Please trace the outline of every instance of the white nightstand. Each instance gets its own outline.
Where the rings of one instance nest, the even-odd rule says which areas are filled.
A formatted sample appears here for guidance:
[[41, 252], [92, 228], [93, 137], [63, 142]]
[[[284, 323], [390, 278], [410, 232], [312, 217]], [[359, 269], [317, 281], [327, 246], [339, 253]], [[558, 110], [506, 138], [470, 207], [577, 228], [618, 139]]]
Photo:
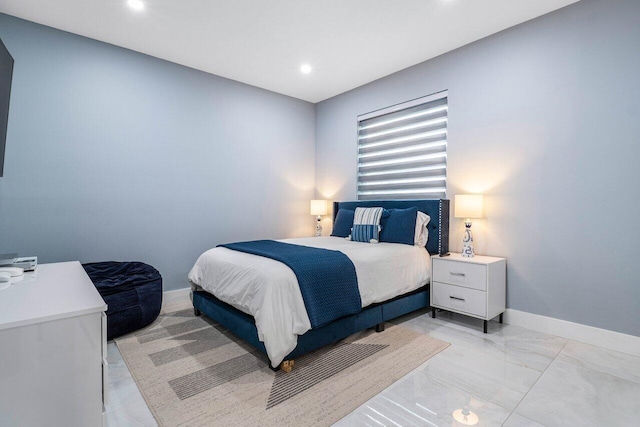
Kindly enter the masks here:
[[484, 333], [487, 333], [487, 322], [499, 315], [499, 320], [502, 324], [502, 316], [506, 308], [506, 259], [497, 257], [477, 256], [469, 258], [453, 253], [443, 258], [435, 254], [432, 258], [432, 279], [430, 289], [430, 298], [432, 309], [432, 317], [436, 318], [436, 308], [471, 316], [484, 320]]

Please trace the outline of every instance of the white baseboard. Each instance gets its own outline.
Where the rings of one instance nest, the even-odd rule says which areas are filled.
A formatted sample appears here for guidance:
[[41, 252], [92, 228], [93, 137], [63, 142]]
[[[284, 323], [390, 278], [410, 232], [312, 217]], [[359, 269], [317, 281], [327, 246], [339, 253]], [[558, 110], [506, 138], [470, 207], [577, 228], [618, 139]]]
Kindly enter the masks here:
[[554, 335], [589, 344], [595, 345], [612, 350], [640, 357], [640, 337], [571, 322], [512, 309], [507, 309], [504, 315], [504, 322], [510, 324], [527, 328], [533, 330]]
[[[523, 327], [540, 332], [554, 335], [581, 342], [640, 357], [640, 337], [594, 327], [512, 309], [507, 309], [504, 315], [504, 322], [510, 324]], [[163, 292], [163, 305], [182, 301], [186, 301], [190, 299], [191, 287]]]
[[177, 289], [179, 290], [167, 291], [163, 292], [163, 297], [162, 306], [164, 307], [165, 305], [183, 301], [189, 301], [190, 297], [191, 288]]

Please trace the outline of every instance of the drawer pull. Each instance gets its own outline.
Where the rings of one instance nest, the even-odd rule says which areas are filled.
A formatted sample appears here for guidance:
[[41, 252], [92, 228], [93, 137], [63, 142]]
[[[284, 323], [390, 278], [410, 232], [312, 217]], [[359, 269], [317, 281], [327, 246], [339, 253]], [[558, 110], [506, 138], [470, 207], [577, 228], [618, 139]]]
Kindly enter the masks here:
[[467, 275], [464, 273], [450, 272], [450, 275], [457, 276], [461, 276], [463, 277]]
[[466, 301], [464, 300], [466, 299], [457, 297], [451, 296], [450, 295], [450, 299], [452, 299], [460, 301]]

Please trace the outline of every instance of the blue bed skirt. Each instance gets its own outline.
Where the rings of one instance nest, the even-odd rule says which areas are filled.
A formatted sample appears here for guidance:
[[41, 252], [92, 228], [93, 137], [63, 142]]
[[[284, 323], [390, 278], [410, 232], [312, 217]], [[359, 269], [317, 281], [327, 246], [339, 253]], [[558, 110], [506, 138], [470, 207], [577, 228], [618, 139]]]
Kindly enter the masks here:
[[[418, 290], [383, 303], [370, 306], [356, 314], [342, 318], [320, 328], [311, 330], [299, 337], [297, 347], [284, 360], [290, 360], [315, 350], [326, 345], [334, 343], [355, 333], [375, 326], [422, 308], [429, 307], [429, 294], [428, 285]], [[193, 302], [194, 308], [231, 331], [238, 337], [242, 339], [266, 355], [266, 350], [263, 343], [259, 340], [254, 318], [219, 300], [207, 292], [203, 291], [194, 291], [193, 296]]]

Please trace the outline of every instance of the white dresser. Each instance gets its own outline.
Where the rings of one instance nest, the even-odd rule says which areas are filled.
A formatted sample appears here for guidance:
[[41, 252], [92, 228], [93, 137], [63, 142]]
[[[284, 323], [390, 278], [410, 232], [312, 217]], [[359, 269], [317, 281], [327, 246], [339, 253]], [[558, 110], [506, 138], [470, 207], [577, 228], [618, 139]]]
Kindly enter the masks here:
[[72, 262], [39, 265], [35, 272], [25, 273], [21, 281], [14, 282], [9, 288], [0, 291], [0, 426], [66, 426], [102, 426], [105, 422], [104, 407], [106, 396], [106, 312], [107, 306], [78, 261]]
[[506, 262], [504, 258], [484, 256], [463, 257], [455, 252], [446, 257], [440, 257], [436, 255], [432, 257], [432, 282], [430, 288], [430, 298], [432, 309], [432, 318], [436, 317], [436, 308], [463, 314], [484, 320], [484, 332], [487, 333], [487, 321], [499, 315], [502, 324], [502, 315], [506, 308]]

